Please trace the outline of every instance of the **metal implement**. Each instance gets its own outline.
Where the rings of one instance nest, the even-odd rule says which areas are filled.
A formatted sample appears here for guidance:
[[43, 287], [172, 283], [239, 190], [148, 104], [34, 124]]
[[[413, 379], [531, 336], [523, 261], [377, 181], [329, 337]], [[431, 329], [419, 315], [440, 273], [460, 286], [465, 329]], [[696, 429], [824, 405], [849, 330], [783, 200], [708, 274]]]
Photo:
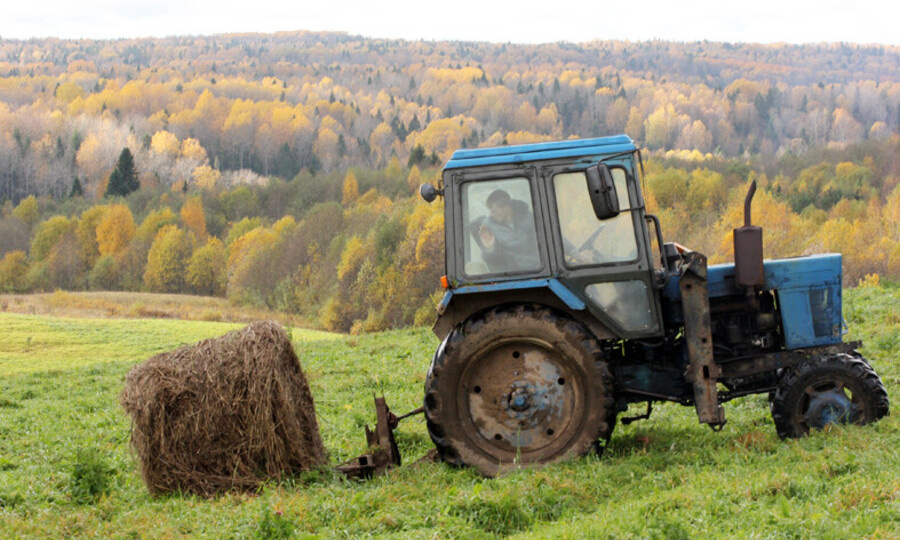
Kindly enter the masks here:
[[700, 423], [705, 423], [718, 430], [725, 424], [724, 410], [718, 402], [717, 381], [721, 374], [721, 369], [714, 361], [707, 282], [707, 270], [706, 257], [697, 252], [688, 252], [684, 256], [687, 263], [683, 268], [680, 285], [684, 308], [684, 327], [688, 356], [690, 360], [685, 379], [693, 385], [695, 405]]
[[421, 407], [398, 417], [392, 413], [386, 403], [384, 397], [375, 397], [376, 423], [375, 428], [370, 430], [369, 425], [365, 425], [365, 433], [369, 452], [338, 465], [335, 469], [349, 478], [364, 479], [383, 473], [394, 467], [401, 465], [401, 457], [392, 431], [397, 428], [400, 420], [421, 413], [425, 410]]

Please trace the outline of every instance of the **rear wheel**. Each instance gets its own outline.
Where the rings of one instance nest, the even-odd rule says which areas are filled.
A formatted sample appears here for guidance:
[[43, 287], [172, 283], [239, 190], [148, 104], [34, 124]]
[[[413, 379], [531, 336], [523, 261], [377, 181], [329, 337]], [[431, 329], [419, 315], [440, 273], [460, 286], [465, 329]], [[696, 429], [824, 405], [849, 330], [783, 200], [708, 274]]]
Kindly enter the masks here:
[[803, 437], [812, 429], [821, 429], [830, 424], [867, 424], [887, 415], [889, 410], [889, 401], [885, 387], [875, 371], [862, 358], [847, 354], [837, 354], [809, 360], [786, 373], [782, 378], [771, 400], [772, 415], [779, 437]]
[[451, 464], [473, 466], [485, 475], [494, 476], [521, 464], [542, 464], [584, 454], [608, 441], [615, 420], [612, 378], [596, 341], [583, 325], [551, 310], [537, 306], [517, 306], [512, 308], [496, 309], [472, 317], [450, 333], [436, 353], [426, 381], [425, 410], [429, 432], [442, 458]]

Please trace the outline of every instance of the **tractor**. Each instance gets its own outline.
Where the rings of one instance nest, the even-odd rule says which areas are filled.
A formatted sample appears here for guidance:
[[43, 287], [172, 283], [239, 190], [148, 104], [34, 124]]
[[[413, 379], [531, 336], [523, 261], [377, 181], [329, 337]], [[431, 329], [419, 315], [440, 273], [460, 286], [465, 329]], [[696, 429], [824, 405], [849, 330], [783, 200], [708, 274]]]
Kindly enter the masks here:
[[745, 224], [734, 230], [734, 263], [707, 266], [707, 257], [674, 242], [664, 242], [659, 220], [646, 211], [641, 185], [641, 151], [627, 135], [456, 151], [445, 165], [439, 185], [423, 184], [419, 193], [428, 202], [443, 196], [445, 207], [445, 295], [437, 307], [438, 318], [433, 329], [441, 341], [426, 376], [424, 403], [427, 429], [440, 457], [449, 464], [472, 467], [491, 477], [520, 466], [546, 464], [604, 449], [619, 415], [632, 404], [646, 404], [646, 413], [622, 419], [623, 424], [650, 416], [653, 402], [672, 402], [695, 407], [699, 422], [718, 430], [726, 423], [723, 403], [750, 394], [767, 394], [777, 434], [782, 438], [799, 437], [832, 423], [866, 424], [889, 414], [889, 401], [883, 382], [858, 350], [860, 342], [843, 342], [841, 254], [826, 254], [764, 261], [762, 229], [751, 224], [751, 202], [757, 185], [751, 184], [744, 204]]

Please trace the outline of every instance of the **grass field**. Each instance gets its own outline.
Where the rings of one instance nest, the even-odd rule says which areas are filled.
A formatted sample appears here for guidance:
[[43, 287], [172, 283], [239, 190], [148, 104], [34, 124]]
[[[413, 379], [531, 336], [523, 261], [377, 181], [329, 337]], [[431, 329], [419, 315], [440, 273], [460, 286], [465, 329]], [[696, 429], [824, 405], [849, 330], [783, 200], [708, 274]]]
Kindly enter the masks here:
[[[265, 486], [258, 494], [230, 494], [210, 500], [180, 496], [153, 498], [146, 492], [128, 447], [129, 421], [116, 402], [128, 369], [149, 356], [239, 327], [236, 323], [158, 319], [95, 319], [0, 313], [0, 523], [0, 538], [34, 537], [131, 538], [280, 538], [284, 537], [489, 538], [900, 538], [900, 423], [898, 419], [900, 376], [896, 355], [900, 347], [900, 287], [879, 286], [846, 291], [844, 314], [851, 326], [850, 339], [863, 339], [865, 354], [886, 382], [895, 414], [871, 426], [830, 429], [801, 440], [784, 442], [777, 439], [764, 396], [747, 397], [725, 405], [729, 422], [719, 434], [699, 425], [692, 409], [671, 405], [657, 406], [650, 420], [617, 427], [610, 446], [602, 458], [589, 457], [537, 470], [520, 471], [493, 481], [437, 463], [414, 463], [368, 483], [349, 482], [326, 470]], [[362, 425], [373, 422], [372, 393], [384, 392], [393, 410], [403, 413], [420, 405], [425, 372], [438, 340], [425, 328], [354, 337], [290, 328], [295, 347], [312, 388], [324, 439], [332, 465], [365, 451]], [[432, 447], [421, 416], [400, 424], [398, 443], [409, 464]], [[103, 494], [96, 498], [83, 495], [94, 488]]]

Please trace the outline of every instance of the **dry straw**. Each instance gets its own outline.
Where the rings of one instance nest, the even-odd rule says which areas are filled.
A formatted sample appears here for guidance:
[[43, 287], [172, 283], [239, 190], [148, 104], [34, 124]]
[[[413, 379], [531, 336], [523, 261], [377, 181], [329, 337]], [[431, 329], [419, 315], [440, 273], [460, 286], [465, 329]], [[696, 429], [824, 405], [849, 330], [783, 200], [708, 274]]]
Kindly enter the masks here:
[[312, 396], [298, 360], [285, 331], [275, 322], [258, 322], [220, 337], [155, 356], [129, 371], [120, 400], [132, 420], [132, 445], [141, 463], [142, 476], [151, 494], [181, 491], [207, 496], [227, 490], [252, 490], [265, 480], [310, 469], [326, 462], [326, 455], [318, 428]]

